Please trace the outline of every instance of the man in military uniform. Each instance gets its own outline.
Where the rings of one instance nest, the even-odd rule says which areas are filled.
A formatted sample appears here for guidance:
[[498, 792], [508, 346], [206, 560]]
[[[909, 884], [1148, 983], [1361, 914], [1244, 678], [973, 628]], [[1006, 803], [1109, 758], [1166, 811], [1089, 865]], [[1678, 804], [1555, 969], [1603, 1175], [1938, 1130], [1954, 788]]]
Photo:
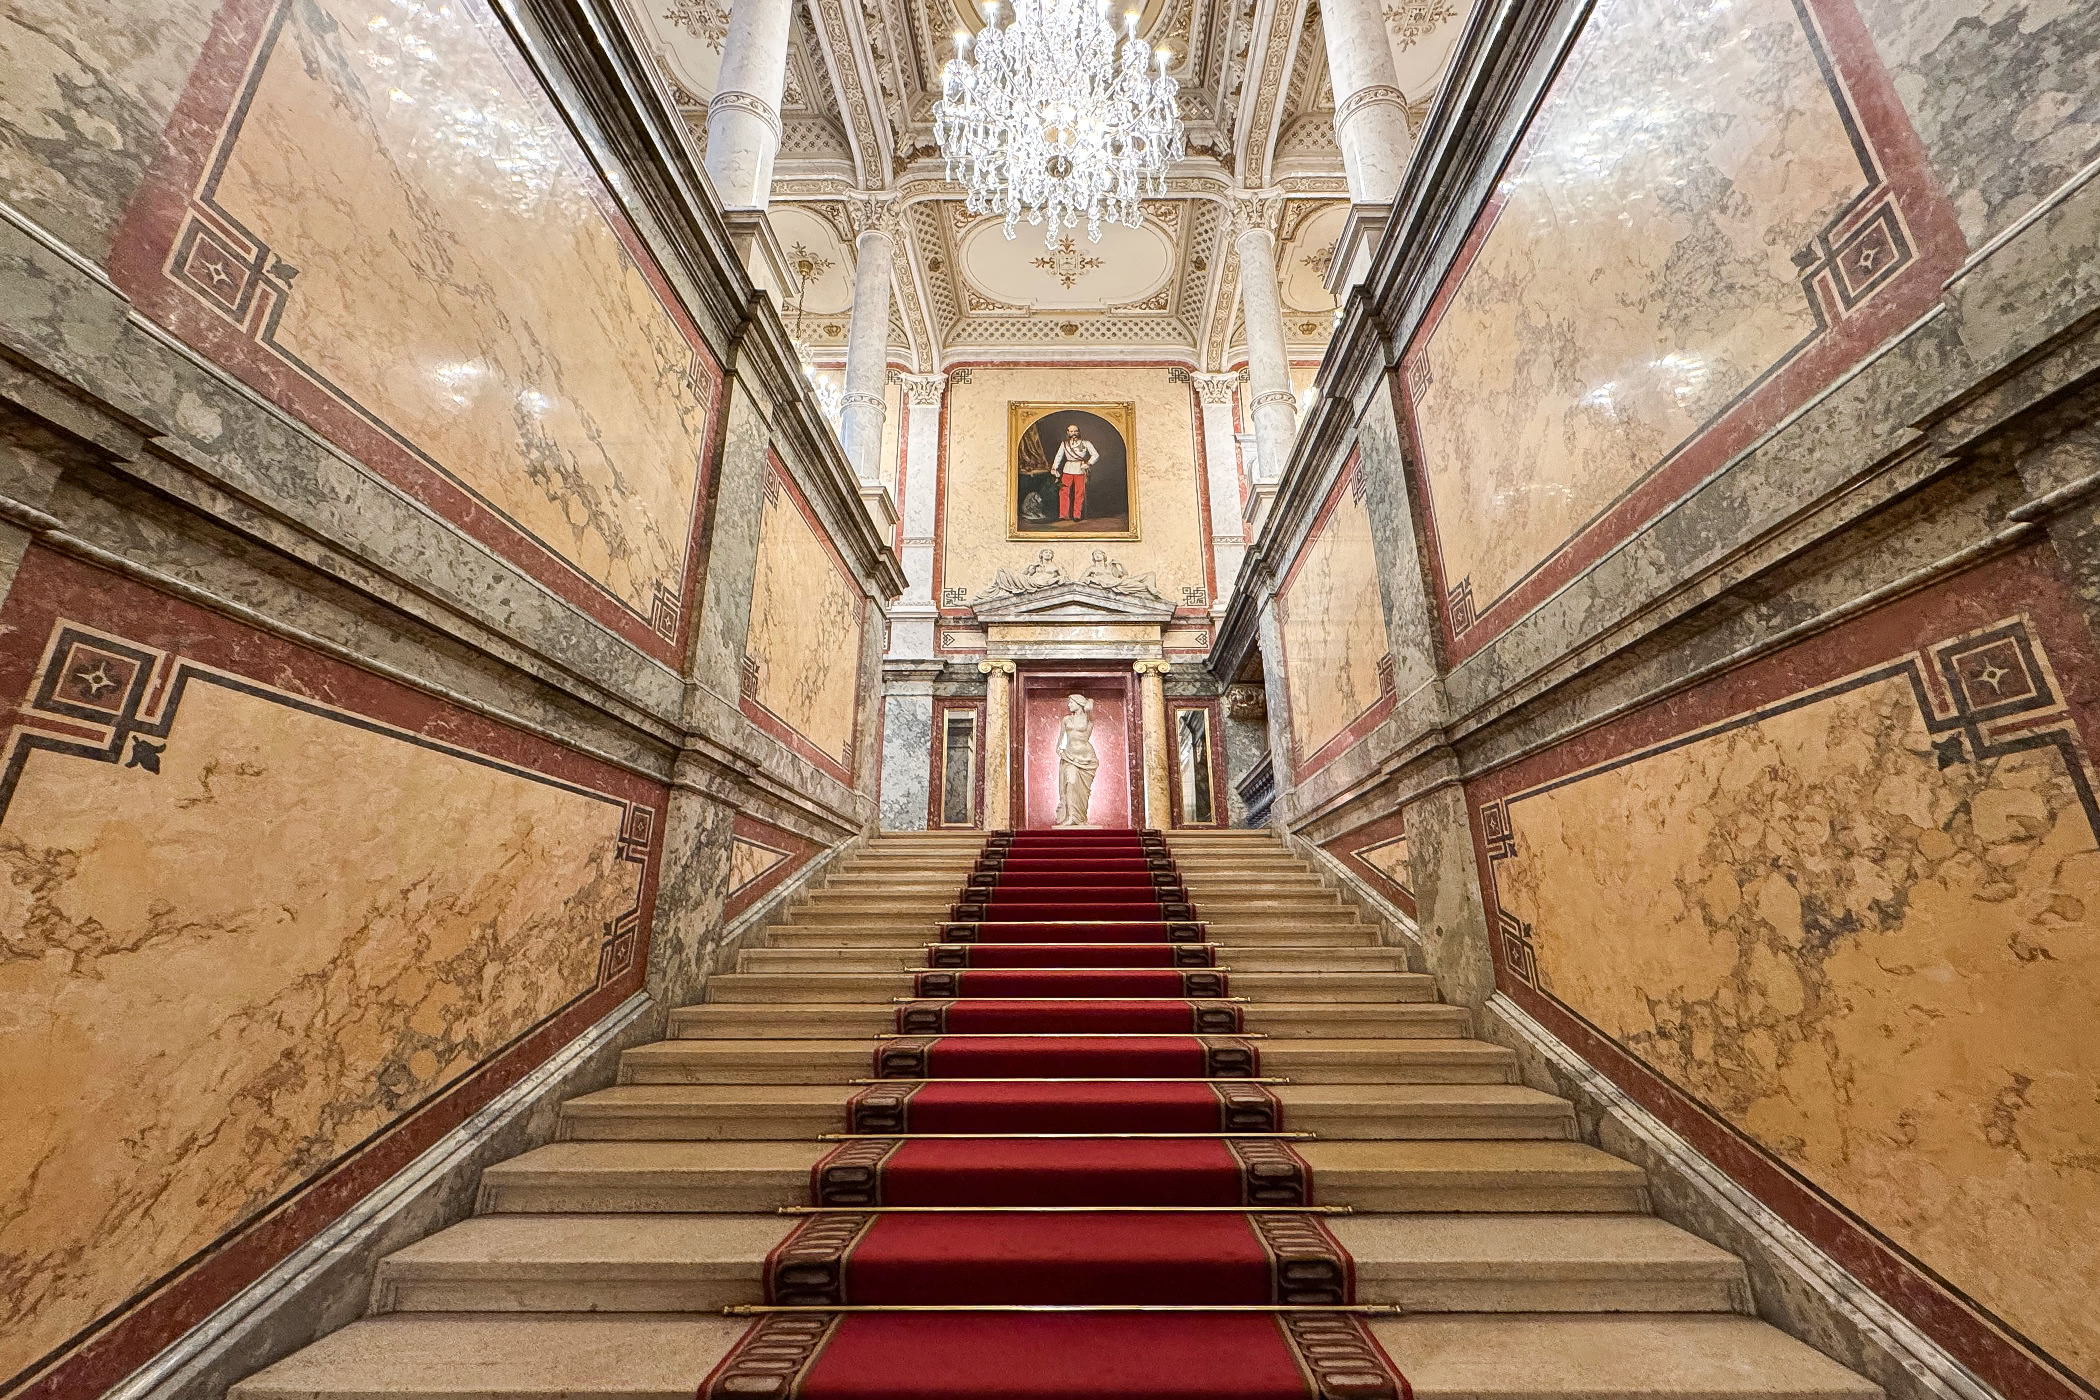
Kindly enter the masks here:
[[1084, 515], [1089, 468], [1099, 460], [1099, 452], [1092, 443], [1081, 437], [1078, 424], [1067, 425], [1066, 435], [1049, 464], [1059, 478], [1059, 520], [1079, 521]]

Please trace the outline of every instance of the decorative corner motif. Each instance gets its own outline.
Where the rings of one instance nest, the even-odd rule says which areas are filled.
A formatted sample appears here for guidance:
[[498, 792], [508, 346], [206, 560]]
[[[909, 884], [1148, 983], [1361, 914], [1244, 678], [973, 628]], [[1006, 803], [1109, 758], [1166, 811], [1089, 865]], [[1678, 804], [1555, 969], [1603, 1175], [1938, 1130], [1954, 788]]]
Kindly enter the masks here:
[[1892, 189], [1883, 184], [1828, 225], [1792, 257], [1820, 332], [1862, 304], [1914, 259], [1914, 248]]
[[747, 652], [741, 659], [739, 693], [741, 698], [756, 701], [761, 678], [761, 664], [757, 658]]
[[[159, 774], [180, 693], [179, 684], [157, 684], [171, 659], [168, 653], [61, 623], [54, 631], [29, 698], [20, 710], [25, 728], [0, 775], [0, 817], [6, 814], [29, 752], [40, 750]], [[38, 725], [48, 725], [51, 732], [34, 732]], [[158, 703], [149, 705], [158, 687]]]
[[1447, 596], [1447, 611], [1454, 634], [1461, 633], [1471, 628], [1478, 620], [1470, 576], [1466, 576], [1449, 590]]

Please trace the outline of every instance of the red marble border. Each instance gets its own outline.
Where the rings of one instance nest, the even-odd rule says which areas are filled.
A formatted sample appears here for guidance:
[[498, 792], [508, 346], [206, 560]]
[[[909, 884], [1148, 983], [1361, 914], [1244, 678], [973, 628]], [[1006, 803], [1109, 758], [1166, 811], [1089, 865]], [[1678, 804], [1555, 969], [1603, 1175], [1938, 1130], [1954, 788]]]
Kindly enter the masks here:
[[787, 858], [742, 886], [727, 892], [722, 917], [725, 922], [746, 911], [799, 871], [824, 849], [820, 843], [742, 812], [736, 812], [732, 822], [732, 837], [783, 853]]
[[[851, 788], [858, 759], [859, 716], [865, 699], [862, 683], [866, 666], [866, 615], [864, 600], [855, 633], [855, 672], [853, 709], [845, 757], [833, 756], [751, 696], [739, 691], [739, 709], [747, 718], [798, 755]], [[838, 547], [776, 451], [768, 449], [768, 469], [774, 482], [786, 493], [828, 555], [851, 594], [865, 600], [865, 589], [844, 559]], [[744, 652], [749, 655], [748, 632]]]
[[[2038, 542], [1585, 733], [1467, 784], [1473, 842], [1490, 929], [1498, 923], [1499, 905], [1481, 809], [1494, 802], [1826, 685], [2017, 614], [2031, 619], [2089, 755], [2100, 732], [2100, 645], [2087, 628], [2052, 548]], [[1492, 937], [1497, 986], [1617, 1085], [2010, 1400], [2073, 1400], [2100, 1392], [1989, 1314], [1845, 1207], [1562, 1003], [1525, 982], [1509, 967], [1500, 937]]]
[[28, 693], [54, 625], [63, 618], [138, 641], [191, 661], [445, 744], [650, 808], [656, 812], [641, 892], [636, 952], [627, 972], [579, 998], [372, 1136], [163, 1278], [125, 1302], [11, 1383], [13, 1400], [68, 1400], [99, 1394], [142, 1365], [314, 1236], [497, 1095], [521, 1080], [642, 986], [660, 868], [668, 788], [550, 742], [40, 546], [29, 549], [0, 613], [0, 717], [10, 728], [23, 717], [17, 700]]
[[[1451, 664], [1463, 662], [1660, 516], [1676, 502], [1938, 302], [1941, 286], [1966, 256], [1967, 241], [1852, 0], [1799, 0], [1813, 16], [1817, 32], [1835, 67], [1834, 101], [1844, 103], [1879, 164], [1915, 252], [1910, 263], [1761, 378], [1709, 423], [1675, 449], [1460, 629], [1454, 621], [1430, 482], [1407, 378], [1419, 362], [1502, 212], [1508, 172], [1532, 154], [1523, 144], [1511, 158], [1391, 378], [1396, 412], [1408, 445], [1407, 463], [1427, 536], [1439, 631]], [[1582, 38], [1568, 49], [1538, 110], [1542, 113], [1571, 74], [1566, 65]]]
[[354, 456], [362, 465], [646, 653], [670, 665], [679, 663], [691, 627], [704, 548], [703, 525], [710, 478], [721, 448], [725, 411], [723, 370], [638, 232], [567, 129], [568, 123], [480, 0], [464, 0], [463, 13], [480, 26], [527, 96], [561, 135], [565, 156], [591, 192], [597, 207], [693, 351], [693, 367], [709, 416], [695, 477], [683, 575], [675, 581], [680, 616], [671, 638], [656, 633], [648, 618], [496, 510], [365, 410], [273, 353], [239, 322], [208, 306], [176, 279], [169, 266], [195, 190], [199, 188], [282, 0], [226, 0], [170, 120], [161, 149], [120, 224], [109, 260], [110, 276], [144, 313], [275, 404]]
[[[943, 395], [937, 445], [931, 595], [936, 608], [935, 653], [955, 655], [983, 655], [986, 647], [949, 647], [943, 640], [943, 628], [975, 620], [971, 607], [946, 605], [942, 600], [945, 575], [946, 507], [948, 481], [950, 408], [957, 386], [952, 377]], [[1052, 361], [970, 360], [950, 364], [948, 374], [958, 369], [1008, 370], [1013, 369], [1194, 369], [1185, 361], [1056, 360]], [[1202, 424], [1199, 411], [1194, 420], [1200, 445], [1193, 458], [1196, 492], [1204, 513], [1200, 543], [1208, 589], [1214, 602], [1216, 597], [1214, 563], [1211, 558], [1207, 477], [1200, 443]], [[1176, 603], [1170, 626], [1199, 622], [1209, 625], [1210, 608], [1188, 608]]]
[[[988, 701], [987, 697], [938, 697], [933, 702], [933, 723], [928, 762], [929, 779], [927, 820], [929, 829], [958, 830], [983, 828], [988, 750], [986, 746]], [[973, 712], [977, 720], [977, 759], [973, 776], [973, 821], [966, 824], [948, 824], [941, 819], [943, 788], [946, 714], [955, 711]]]
[[1412, 890], [1361, 858], [1360, 851], [1406, 836], [1404, 812], [1396, 810], [1343, 833], [1323, 843], [1322, 847], [1412, 918], [1418, 913]]
[[[1360, 741], [1391, 714], [1398, 700], [1391, 684], [1382, 685], [1378, 698], [1335, 734], [1322, 742], [1310, 756], [1300, 754], [1296, 723], [1286, 723], [1293, 780], [1301, 782]], [[1361, 449], [1356, 447], [1334, 483], [1274, 594], [1288, 612], [1290, 607], [1288, 592], [1318, 538], [1325, 530], [1345, 491], [1355, 488], [1362, 470]], [[1277, 634], [1280, 668], [1289, 670], [1287, 628], [1279, 622]], [[1380, 619], [1385, 620], [1381, 595]]]

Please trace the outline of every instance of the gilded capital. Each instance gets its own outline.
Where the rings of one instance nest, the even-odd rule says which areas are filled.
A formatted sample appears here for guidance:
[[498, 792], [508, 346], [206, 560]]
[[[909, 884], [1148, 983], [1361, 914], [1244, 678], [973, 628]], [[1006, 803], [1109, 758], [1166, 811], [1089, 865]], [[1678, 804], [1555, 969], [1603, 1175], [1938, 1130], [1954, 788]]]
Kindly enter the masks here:
[[1168, 674], [1171, 668], [1171, 663], [1165, 660], [1157, 660], [1147, 659], [1133, 662], [1133, 669], [1135, 673], [1141, 676], [1150, 674], [1161, 676]]
[[990, 675], [997, 674], [1011, 677], [1017, 672], [1016, 663], [1010, 660], [986, 660], [978, 662], [978, 668], [981, 674]]

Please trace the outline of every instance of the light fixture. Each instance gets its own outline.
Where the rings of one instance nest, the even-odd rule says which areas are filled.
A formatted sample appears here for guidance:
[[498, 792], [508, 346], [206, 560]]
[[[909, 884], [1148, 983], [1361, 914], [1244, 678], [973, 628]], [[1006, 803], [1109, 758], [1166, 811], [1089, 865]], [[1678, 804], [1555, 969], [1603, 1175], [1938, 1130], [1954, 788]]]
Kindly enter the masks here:
[[986, 6], [987, 23], [974, 39], [958, 32], [955, 57], [944, 68], [942, 95], [932, 112], [949, 179], [963, 184], [971, 213], [1004, 215], [1007, 237], [1014, 238], [1017, 222], [1046, 223], [1046, 243], [1051, 246], [1085, 214], [1089, 238], [1098, 242], [1103, 221], [1138, 227], [1142, 222], [1142, 199], [1166, 194], [1166, 173], [1187, 151], [1176, 99], [1179, 83], [1167, 75], [1168, 53], [1154, 50], [1137, 34], [1138, 14], [1127, 14], [1120, 50], [1106, 0], [1013, 0], [1011, 21], [1001, 26], [999, 4]]

